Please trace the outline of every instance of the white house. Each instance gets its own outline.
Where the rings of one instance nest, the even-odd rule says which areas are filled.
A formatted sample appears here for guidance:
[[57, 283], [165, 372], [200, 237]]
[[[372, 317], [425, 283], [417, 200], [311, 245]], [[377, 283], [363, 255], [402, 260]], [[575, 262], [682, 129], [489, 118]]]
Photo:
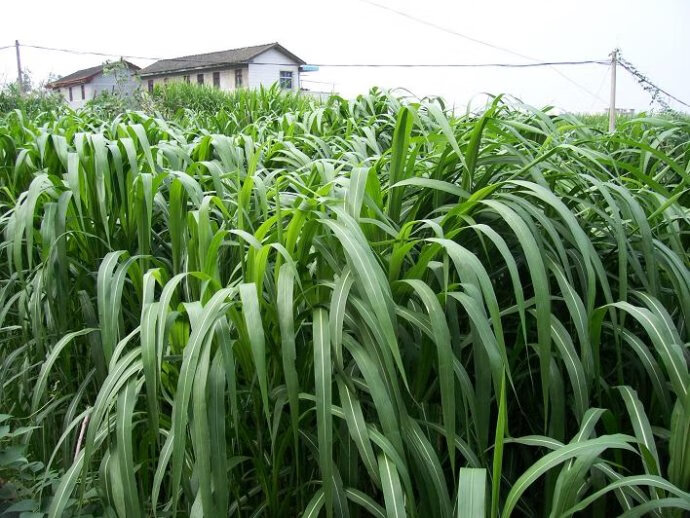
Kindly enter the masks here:
[[139, 85], [136, 72], [141, 68], [129, 62], [122, 60], [114, 63], [107, 63], [74, 72], [46, 85], [46, 87], [58, 92], [72, 108], [82, 107], [87, 101], [93, 99], [103, 92], [124, 95], [132, 93]]
[[239, 88], [254, 88], [262, 85], [269, 86], [276, 82], [285, 90], [300, 91], [300, 67], [306, 63], [277, 42], [267, 44], [175, 58], [160, 60], [140, 70], [139, 75], [147, 90], [152, 92], [155, 85], [163, 85], [171, 81], [181, 81], [211, 86], [227, 91]]

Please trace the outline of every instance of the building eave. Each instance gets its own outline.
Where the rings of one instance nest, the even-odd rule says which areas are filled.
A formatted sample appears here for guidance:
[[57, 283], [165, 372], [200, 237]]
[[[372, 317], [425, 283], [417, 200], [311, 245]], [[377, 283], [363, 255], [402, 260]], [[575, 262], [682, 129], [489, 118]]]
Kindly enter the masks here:
[[54, 82], [46, 84], [46, 88], [55, 89], [79, 85], [90, 83], [91, 80], [99, 73], [97, 73], [90, 76], [83, 78], [76, 79], [69, 81], [62, 82], [58, 80]]
[[288, 50], [279, 43], [275, 42], [277, 43], [272, 44], [270, 48], [263, 51], [252, 57], [251, 59], [255, 58], [271, 49], [277, 49], [284, 54], [289, 57], [299, 65], [303, 65], [307, 64], [306, 62]]
[[192, 72], [207, 71], [215, 71], [230, 68], [236, 68], [245, 67], [249, 64], [246, 60], [241, 62], [233, 62], [221, 63], [210, 65], [206, 65], [161, 71], [145, 73], [138, 73], [138, 76], [143, 79], [146, 78], [152, 78], [168, 76], [175, 76]]
[[[84, 71], [93, 70], [90, 74], [84, 75], [80, 75], [71, 79], [58, 79], [50, 83], [46, 84], [46, 88], [53, 89], [90, 83], [95, 77], [104, 72], [104, 65], [100, 65], [95, 67], [90, 67], [87, 69], [81, 70], [68, 75], [73, 76]], [[127, 67], [130, 70], [135, 73], [140, 69], [140, 67], [126, 60], [121, 60]]]

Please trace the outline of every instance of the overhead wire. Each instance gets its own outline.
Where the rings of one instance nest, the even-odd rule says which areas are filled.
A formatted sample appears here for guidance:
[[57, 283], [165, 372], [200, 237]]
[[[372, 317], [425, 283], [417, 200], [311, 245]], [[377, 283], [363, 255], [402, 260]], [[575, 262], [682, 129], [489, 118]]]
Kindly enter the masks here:
[[340, 67], [355, 68], [359, 67], [368, 68], [375, 68], [379, 67], [386, 68], [488, 68], [494, 67], [505, 68], [527, 68], [547, 66], [586, 65], [592, 64], [607, 65], [610, 63], [604, 60], [583, 60], [581, 61], [560, 61], [525, 63], [502, 63], [498, 62], [492, 63], [440, 63], [436, 64], [432, 63], [364, 63], [342, 64], [314, 63], [315, 66], [326, 67]]
[[[595, 93], [571, 79], [555, 67], [564, 66], [597, 65], [610, 65], [610, 61], [605, 59], [576, 60], [564, 61], [540, 61], [534, 58], [488, 42], [471, 37], [431, 22], [413, 16], [409, 14], [369, 0], [358, 0], [362, 2], [387, 10], [415, 21], [483, 45], [532, 61], [531, 63], [514, 63], [504, 62], [482, 63], [313, 63], [313, 66], [339, 68], [518, 68], [526, 68], [549, 67], [574, 85], [582, 89], [595, 99], [606, 102], [599, 94], [603, 81]], [[29, 44], [20, 44], [20, 47], [82, 55], [92, 55], [104, 57], [118, 57], [122, 59], [134, 59], [150, 61], [163, 61], [183, 63], [188, 64], [192, 63], [197, 67], [207, 65], [219, 65], [218, 61], [201, 60], [199, 55], [179, 58], [170, 58], [130, 55], [71, 49]], [[645, 83], [672, 99], [687, 107], [690, 105], [655, 84], [635, 70], [631, 63], [624, 60], [619, 60], [619, 64], [628, 72]], [[293, 63], [252, 63], [258, 65], [287, 66], [294, 65]], [[16, 45], [0, 46], [0, 50], [11, 48]], [[184, 71], [184, 67], [175, 71]], [[317, 83], [312, 80], [302, 80]]]
[[[545, 66], [556, 66], [587, 65], [591, 64], [606, 65], [608, 60], [590, 60], [537, 62], [531, 63], [506, 63], [502, 62], [488, 63], [309, 63], [315, 66], [322, 67], [367, 68], [474, 68], [478, 67], [521, 68], [527, 68]], [[105, 57], [118, 57], [129, 59], [151, 60], [186, 63], [222, 64], [216, 61], [203, 60], [196, 56], [176, 58], [149, 57], [117, 54], [51, 47], [29, 44], [19, 44], [23, 47], [83, 55], [93, 55]], [[258, 65], [287, 66], [293, 63], [264, 62], [266, 63], [251, 63]]]
[[29, 44], [21, 43], [20, 47], [32, 48], [41, 50], [54, 51], [66, 53], [82, 55], [92, 55], [104, 57], [117, 57], [131, 59], [149, 60], [153, 61], [165, 59], [166, 58], [154, 57], [148, 57], [107, 53], [95, 51], [86, 51], [71, 49], [60, 48]]
[[[416, 22], [478, 44], [517, 56], [530, 61], [538, 62], [543, 60], [538, 59], [512, 50], [459, 32], [449, 28], [415, 16], [403, 11], [369, 0], [358, 0], [361, 2], [396, 14]], [[589, 95], [598, 99], [603, 102], [607, 102], [605, 100], [594, 93], [586, 87], [568, 76], [556, 68], [551, 68], [558, 74], [566, 80]]]
[[[610, 69], [607, 69], [604, 73], [600, 83], [596, 91], [597, 96], [601, 91], [610, 73]], [[590, 109], [593, 109], [597, 101], [595, 98], [590, 106]]]
[[[607, 64], [602, 60], [562, 61], [545, 62], [481, 40], [476, 39], [412, 16], [408, 14], [368, 0], [359, 0], [381, 8], [386, 9], [416, 21], [439, 29], [489, 47], [506, 52], [525, 59], [533, 61], [533, 63], [452, 63], [440, 64], [418, 63], [357, 63], [353, 64], [339, 63], [315, 63], [314, 66], [341, 68], [381, 68], [385, 67], [408, 68], [515, 68], [550, 67], [560, 75], [573, 84], [603, 102], [606, 101], [571, 79], [555, 67], [594, 64]], [[117, 54], [94, 51], [88, 51], [30, 44], [20, 44], [20, 47], [82, 55], [92, 55], [104, 57], [119, 57], [123, 59], [136, 59], [150, 61], [167, 61], [188, 64], [193, 63], [196, 67], [207, 65], [217, 65], [217, 62], [201, 59], [197, 56], [191, 56], [179, 58], [168, 58]], [[290, 64], [276, 63], [263, 63], [260, 65], [274, 65], [285, 66]], [[185, 68], [181, 66], [180, 71]]]
[[508, 48], [493, 44], [459, 32], [449, 28], [421, 18], [419, 18], [406, 12], [369, 0], [359, 0], [359, 1], [396, 14], [409, 19], [413, 21], [433, 28], [441, 31], [493, 49], [508, 53], [521, 58], [534, 61], [538, 61], [536, 59], [512, 50]]

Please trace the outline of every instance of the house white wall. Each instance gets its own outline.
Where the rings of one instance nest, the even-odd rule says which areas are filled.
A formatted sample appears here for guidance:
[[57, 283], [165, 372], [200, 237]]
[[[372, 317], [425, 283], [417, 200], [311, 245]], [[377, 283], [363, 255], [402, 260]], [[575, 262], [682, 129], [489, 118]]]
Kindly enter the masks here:
[[[84, 84], [84, 98], [82, 98], [82, 94], [81, 85], [77, 84], [68, 87], [61, 87], [56, 90], [64, 99], [71, 108], [75, 109], [83, 107], [87, 101], [93, 98], [92, 86], [89, 84]], [[72, 99], [70, 102], [70, 94], [69, 96], [70, 87], [72, 92]]]
[[[100, 73], [96, 75], [87, 83], [83, 84], [84, 88], [83, 97], [80, 83], [69, 86], [63, 86], [56, 90], [65, 100], [70, 107], [74, 109], [83, 107], [88, 101], [93, 99], [103, 92], [116, 93], [123, 95], [129, 95], [134, 92], [139, 85], [138, 79], [130, 69], [127, 73], [128, 78], [123, 80], [118, 85], [114, 75]], [[69, 91], [71, 87], [72, 93], [72, 101], [70, 101]]]
[[299, 90], [299, 64], [289, 57], [276, 49], [270, 49], [251, 60], [249, 64], [249, 88], [258, 88], [260, 85], [269, 86], [279, 81], [280, 71], [289, 71], [293, 72], [293, 91]]
[[[142, 88], [147, 89], [149, 80], [153, 80], [154, 86], [168, 84], [171, 82], [183, 82], [186, 75], [189, 75], [189, 82], [192, 84], [197, 84], [197, 75], [204, 74], [204, 86], [213, 86], [213, 72], [220, 72], [220, 89], [227, 91], [235, 90], [235, 72], [236, 68], [226, 68], [226, 69], [207, 71], [199, 70], [153, 77], [146, 77], [142, 78]], [[242, 67], [242, 88], [247, 87], [248, 77], [248, 72], [246, 67]]]
[[96, 97], [103, 92], [122, 95], [131, 95], [139, 86], [139, 81], [134, 71], [129, 69], [116, 72], [122, 75], [119, 82], [113, 73], [99, 73], [90, 81], [89, 86], [91, 86], [92, 98]]

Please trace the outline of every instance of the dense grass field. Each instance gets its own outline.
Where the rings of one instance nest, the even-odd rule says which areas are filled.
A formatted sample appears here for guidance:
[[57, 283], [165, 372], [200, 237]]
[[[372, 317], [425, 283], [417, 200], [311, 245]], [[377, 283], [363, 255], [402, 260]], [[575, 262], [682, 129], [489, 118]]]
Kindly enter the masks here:
[[147, 110], [114, 114], [96, 106], [77, 112], [8, 113], [0, 118], [0, 507], [28, 517], [99, 516], [314, 517], [681, 516], [690, 509], [690, 268], [690, 122], [647, 116], [624, 121], [613, 136], [583, 122], [495, 99], [479, 114], [451, 115], [440, 100], [407, 101], [375, 90], [350, 102], [333, 96], [326, 104], [267, 90], [207, 100], [199, 93], [191, 110], [176, 96]]

